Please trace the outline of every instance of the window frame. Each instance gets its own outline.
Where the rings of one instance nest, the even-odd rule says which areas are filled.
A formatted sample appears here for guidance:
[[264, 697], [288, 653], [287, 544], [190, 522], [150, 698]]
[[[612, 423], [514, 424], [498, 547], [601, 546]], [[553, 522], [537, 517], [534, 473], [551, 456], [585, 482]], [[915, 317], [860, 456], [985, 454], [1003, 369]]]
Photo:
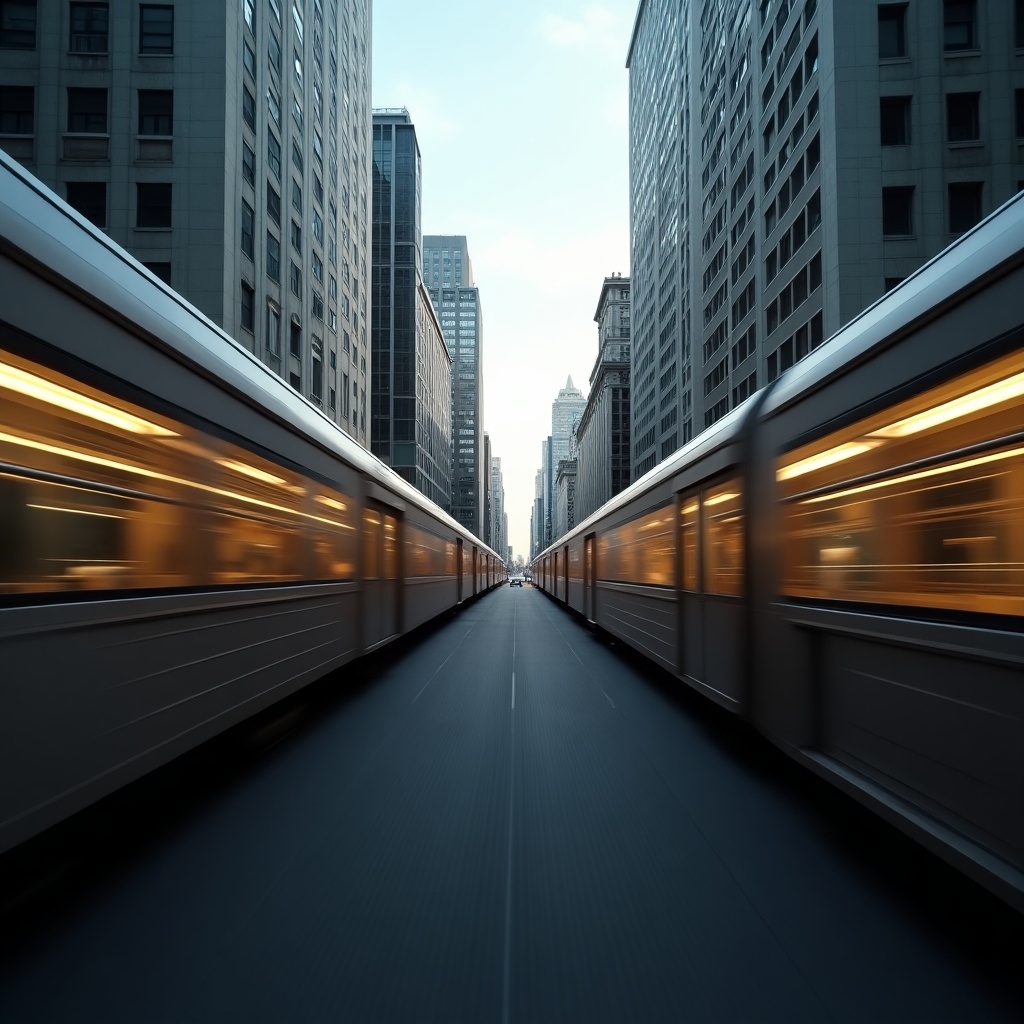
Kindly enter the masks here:
[[[174, 89], [137, 89], [138, 110], [137, 133], [140, 137], [157, 137], [168, 138], [173, 136], [173, 123]], [[144, 111], [144, 96], [147, 103], [159, 96], [169, 99], [169, 109], [160, 112]], [[144, 126], [144, 118], [149, 118], [154, 120], [157, 127], [165, 127], [162, 122], [165, 118], [168, 131], [145, 131]]]
[[[73, 0], [69, 5], [69, 27], [68, 52], [72, 54], [100, 55], [109, 53], [109, 33], [110, 27], [109, 2], [79, 2], [79, 0]], [[76, 41], [86, 40], [94, 42], [100, 38], [98, 30], [92, 25], [92, 19], [87, 16], [96, 14], [101, 11], [105, 14], [102, 32], [102, 47], [90, 45], [76, 45]], [[76, 15], [86, 15], [84, 26], [80, 26], [77, 32], [75, 24]]]
[[[105, 88], [66, 87], [67, 103], [67, 133], [74, 135], [109, 135], [109, 91]], [[90, 96], [94, 99], [102, 96], [102, 127], [94, 127], [101, 123], [97, 118], [99, 103], [95, 105], [97, 109], [87, 109], [89, 104], [78, 105]]]
[[[140, 230], [171, 230], [173, 223], [173, 184], [168, 182], [136, 182], [136, 206], [135, 229]], [[166, 219], [155, 216], [166, 209]]]
[[[139, 15], [138, 54], [149, 56], [174, 56], [174, 6], [167, 4], [139, 4]], [[170, 31], [159, 31], [157, 26], [147, 25], [148, 17], [152, 17], [157, 12], [162, 12], [169, 15]], [[169, 39], [168, 43], [161, 45], [154, 40]]]

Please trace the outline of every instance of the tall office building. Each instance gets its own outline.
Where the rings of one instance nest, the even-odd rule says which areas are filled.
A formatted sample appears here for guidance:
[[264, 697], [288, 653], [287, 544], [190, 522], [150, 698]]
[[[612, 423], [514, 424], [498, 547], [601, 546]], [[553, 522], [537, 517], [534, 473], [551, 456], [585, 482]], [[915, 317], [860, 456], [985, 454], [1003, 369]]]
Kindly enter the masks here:
[[164, 3], [7, 0], [0, 4], [0, 145], [362, 443], [367, 444], [365, 397], [367, 382], [371, 10], [369, 0], [181, 0]]
[[957, 0], [868, 3], [802, 0], [640, 0], [629, 50], [633, 349], [632, 405], [634, 475], [640, 475], [780, 373], [1021, 188], [1024, 168], [1024, 5]]
[[542, 444], [541, 489], [540, 515], [536, 526], [538, 550], [542, 550], [556, 538], [557, 520], [555, 508], [556, 484], [560, 462], [576, 458], [575, 438], [576, 429], [586, 405], [586, 400], [580, 390], [574, 386], [570, 376], [552, 404], [552, 432]]
[[631, 327], [630, 278], [615, 275], [604, 279], [594, 320], [598, 323], [598, 354], [591, 374], [589, 395], [576, 431], [578, 466], [576, 488], [576, 520], [581, 521], [625, 488], [630, 483], [630, 345]]
[[452, 516], [476, 535], [484, 539], [488, 523], [485, 492], [489, 466], [484, 448], [482, 356], [482, 321], [479, 289], [475, 286], [466, 236], [426, 235], [423, 239], [423, 276], [435, 306], [452, 359]]
[[406, 109], [385, 109], [373, 111], [371, 402], [371, 451], [441, 507], [450, 511], [451, 479], [451, 359], [433, 305], [421, 276], [421, 159], [414, 125]]
[[501, 463], [501, 458], [492, 456], [490, 464], [491, 492], [491, 514], [492, 524], [491, 533], [492, 538], [491, 546], [507, 561], [507, 514], [505, 510], [505, 496]]

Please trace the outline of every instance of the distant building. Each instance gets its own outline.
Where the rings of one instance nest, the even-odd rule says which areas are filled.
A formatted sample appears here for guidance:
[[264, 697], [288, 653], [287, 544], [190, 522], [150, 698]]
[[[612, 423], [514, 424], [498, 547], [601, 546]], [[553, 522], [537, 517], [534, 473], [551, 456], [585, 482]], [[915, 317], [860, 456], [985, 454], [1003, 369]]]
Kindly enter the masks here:
[[0, 3], [0, 146], [364, 445], [369, 444], [366, 408], [369, 305], [370, 86], [371, 14], [365, 0], [332, 2], [177, 0], [172, 4], [10, 0]]
[[578, 469], [576, 489], [576, 518], [580, 522], [625, 488], [630, 480], [630, 278], [614, 275], [604, 279], [594, 320], [598, 323], [598, 355], [591, 373], [589, 397], [576, 430]]
[[801, 358], [1024, 185], [1024, 10], [1020, 4], [949, 0], [940, 3], [768, 2], [640, 0], [629, 50], [632, 319], [632, 465], [635, 479]]
[[571, 376], [552, 404], [552, 433], [545, 443], [543, 464], [544, 480], [544, 508], [545, 514], [544, 535], [541, 550], [556, 538], [554, 511], [555, 482], [560, 461], [575, 457], [575, 430], [586, 404], [586, 400], [580, 390], [574, 386]]
[[507, 546], [507, 515], [505, 511], [505, 499], [503, 477], [501, 466], [501, 458], [492, 456], [490, 474], [492, 538], [491, 546], [503, 556]]
[[489, 467], [484, 447], [482, 357], [482, 321], [479, 291], [474, 282], [466, 236], [428, 235], [423, 238], [423, 275], [436, 310], [452, 359], [452, 458], [453, 474], [451, 508], [453, 517], [478, 537], [484, 540], [488, 522], [485, 507], [485, 491]]
[[451, 479], [451, 359], [429, 295], [422, 282], [420, 272], [421, 159], [414, 126], [406, 109], [374, 110], [373, 115], [373, 205], [371, 435], [373, 453], [441, 507], [450, 510]]
[[557, 541], [575, 527], [579, 520], [576, 513], [577, 479], [578, 463], [577, 459], [563, 459], [558, 463], [554, 491], [554, 534], [552, 542]]

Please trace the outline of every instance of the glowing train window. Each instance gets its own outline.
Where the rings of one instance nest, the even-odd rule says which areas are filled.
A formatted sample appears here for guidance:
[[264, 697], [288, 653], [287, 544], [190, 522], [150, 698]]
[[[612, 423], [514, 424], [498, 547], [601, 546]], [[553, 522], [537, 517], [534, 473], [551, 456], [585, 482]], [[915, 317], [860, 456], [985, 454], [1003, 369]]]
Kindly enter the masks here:
[[598, 541], [598, 570], [602, 579], [660, 586], [673, 586], [675, 541], [673, 532], [674, 514], [673, 507], [667, 505], [614, 528], [601, 536]]
[[702, 507], [702, 526], [704, 561], [704, 588], [707, 593], [734, 596], [742, 596], [744, 569], [743, 533], [743, 508], [740, 481], [736, 478], [704, 492]]
[[319, 580], [354, 577], [356, 533], [348, 497], [220, 439], [98, 391], [64, 375], [0, 351], [0, 460], [7, 468], [0, 476], [0, 529], [5, 537], [0, 558], [0, 593], [183, 587], [293, 581], [313, 575]]
[[784, 503], [781, 590], [788, 596], [1016, 615], [1024, 614], [1024, 448], [1019, 437], [1024, 421], [1024, 352], [1018, 351], [781, 458], [775, 471]]
[[696, 496], [684, 498], [680, 511], [682, 551], [682, 577], [684, 590], [697, 591], [699, 586], [698, 571], [698, 542], [699, 502]]

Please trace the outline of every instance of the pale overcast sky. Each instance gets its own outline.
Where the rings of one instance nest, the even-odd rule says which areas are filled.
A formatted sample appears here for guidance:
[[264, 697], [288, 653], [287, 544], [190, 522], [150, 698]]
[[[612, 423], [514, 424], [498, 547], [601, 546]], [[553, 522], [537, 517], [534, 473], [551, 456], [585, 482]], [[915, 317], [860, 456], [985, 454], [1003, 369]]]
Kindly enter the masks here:
[[628, 82], [625, 61], [637, 0], [449, 0], [441, 5], [422, 0], [373, 0], [373, 106], [407, 108], [416, 127], [422, 158], [423, 234], [465, 234], [483, 310], [484, 428], [491, 434], [493, 455], [501, 457], [513, 555], [529, 556], [529, 521], [542, 442], [551, 431], [551, 404], [568, 376], [586, 395], [597, 350], [597, 326], [593, 319], [604, 276], [629, 273], [628, 139]]

